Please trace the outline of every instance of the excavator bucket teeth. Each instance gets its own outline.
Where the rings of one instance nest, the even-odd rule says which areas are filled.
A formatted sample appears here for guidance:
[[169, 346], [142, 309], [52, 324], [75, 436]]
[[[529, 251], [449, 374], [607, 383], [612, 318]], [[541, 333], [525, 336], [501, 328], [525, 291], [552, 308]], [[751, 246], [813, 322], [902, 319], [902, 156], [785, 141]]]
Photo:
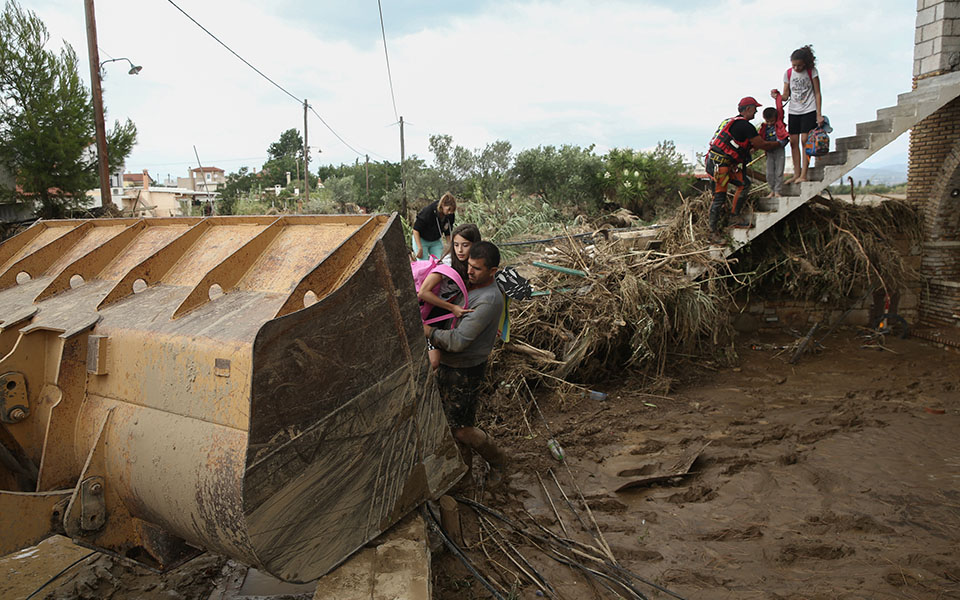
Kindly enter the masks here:
[[42, 221], [0, 245], [0, 504], [20, 513], [20, 518], [0, 518], [2, 549], [10, 552], [54, 533], [65, 533], [80, 543], [162, 570], [202, 549], [219, 552], [288, 581], [306, 582], [326, 573], [425, 500], [438, 497], [465, 471], [443, 413], [429, 364], [400, 221], [395, 215], [339, 215], [121, 219]]

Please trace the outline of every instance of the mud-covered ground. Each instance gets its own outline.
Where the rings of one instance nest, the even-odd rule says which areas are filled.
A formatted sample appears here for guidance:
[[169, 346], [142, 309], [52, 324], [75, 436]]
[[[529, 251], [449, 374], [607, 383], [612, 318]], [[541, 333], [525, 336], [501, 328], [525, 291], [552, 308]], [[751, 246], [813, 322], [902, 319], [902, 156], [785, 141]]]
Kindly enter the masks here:
[[[854, 331], [841, 331], [826, 342], [826, 349], [791, 366], [770, 347], [794, 341], [776, 336], [750, 340], [739, 346], [739, 368], [691, 372], [663, 398], [639, 394], [628, 379], [596, 387], [610, 394], [605, 401], [540, 394], [546, 425], [531, 404], [503, 397], [486, 407], [481, 418], [512, 455], [511, 477], [495, 494], [464, 483], [455, 490], [530, 526], [532, 518], [559, 535], [596, 547], [591, 519], [577, 499], [580, 488], [614, 557], [624, 567], [688, 599], [960, 599], [960, 356], [913, 340], [890, 340], [885, 351], [862, 349]], [[94, 555], [57, 538], [0, 561], [0, 597], [21, 598], [75, 559], [82, 561], [34, 597], [62, 599], [219, 598], [237, 565], [207, 554], [163, 576], [112, 558]], [[474, 513], [461, 504], [467, 554], [505, 598], [538, 598], [538, 590], [488, 536], [481, 541]], [[554, 561], [501, 523], [502, 531], [527, 563], [510, 553], [526, 570], [539, 572], [555, 591], [546, 595], [568, 600], [617, 597], [590, 578]], [[444, 600], [492, 597], [447, 550], [434, 552], [434, 598]], [[686, 477], [619, 492], [614, 490], [633, 479], [660, 474], [696, 451], [700, 453]], [[547, 449], [548, 429], [565, 448], [569, 470], [552, 458]], [[571, 499], [577, 514], [563, 501], [551, 472]], [[635, 582], [650, 599], [667, 595]], [[562, 533], [556, 514], [569, 531]]]
[[[539, 473], [571, 537], [599, 546], [578, 522], [547, 474], [551, 467], [590, 530], [591, 521], [576, 499], [575, 477], [616, 559], [625, 567], [687, 598], [710, 599], [960, 598], [960, 356], [913, 340], [889, 340], [886, 350], [862, 349], [854, 331], [835, 333], [824, 351], [790, 365], [772, 349], [750, 349], [793, 342], [793, 338], [757, 338], [740, 346], [741, 367], [696, 374], [663, 399], [631, 393], [631, 382], [618, 382], [602, 390], [611, 393], [606, 401], [540, 398], [549, 428], [565, 449], [571, 471], [559, 466], [546, 450], [547, 426], [531, 409], [529, 430], [518, 416], [523, 406], [494, 405], [483, 417], [514, 458], [513, 473], [505, 489], [496, 494], [461, 488], [461, 492], [518, 519], [528, 514], [560, 534], [557, 518], [535, 474]], [[537, 590], [488, 538], [481, 547], [473, 512], [463, 509], [469, 555], [505, 597], [538, 598]], [[518, 552], [565, 598], [616, 597], [582, 575], [551, 560], [531, 545], [517, 545]], [[435, 597], [443, 599], [491, 597], [448, 552], [434, 554]], [[618, 474], [654, 475], [677, 463], [682, 454], [703, 448], [688, 477], [620, 493], [613, 491], [629, 479]], [[650, 598], [668, 597], [641, 585]]]

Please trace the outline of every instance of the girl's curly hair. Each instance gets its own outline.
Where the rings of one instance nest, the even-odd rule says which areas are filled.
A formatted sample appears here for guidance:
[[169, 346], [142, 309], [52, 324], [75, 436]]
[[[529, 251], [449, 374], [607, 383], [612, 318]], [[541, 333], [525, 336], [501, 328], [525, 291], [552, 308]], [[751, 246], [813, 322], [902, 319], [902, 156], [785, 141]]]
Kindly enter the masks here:
[[812, 45], [806, 45], [793, 51], [790, 57], [791, 60], [801, 60], [804, 66], [804, 70], [809, 71], [815, 67], [816, 59], [814, 54]]

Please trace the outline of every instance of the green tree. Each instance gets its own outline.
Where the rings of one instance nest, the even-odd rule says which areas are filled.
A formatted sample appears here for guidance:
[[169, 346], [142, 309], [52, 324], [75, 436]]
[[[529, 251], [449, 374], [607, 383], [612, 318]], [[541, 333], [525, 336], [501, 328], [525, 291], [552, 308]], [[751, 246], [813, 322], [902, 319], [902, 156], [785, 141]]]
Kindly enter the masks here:
[[[303, 140], [297, 129], [289, 129], [282, 132], [278, 141], [270, 144], [268, 148], [268, 159], [262, 166], [261, 180], [264, 186], [271, 187], [275, 185], [287, 186], [287, 173], [289, 173], [291, 182], [296, 179], [303, 178]], [[314, 180], [311, 176], [311, 188], [316, 185]]]
[[[352, 176], [354, 189], [354, 202], [370, 211], [381, 210], [388, 192], [400, 183], [400, 168], [399, 163], [385, 162], [371, 162], [367, 165], [357, 160], [354, 164], [328, 165], [318, 167], [318, 174], [324, 183], [331, 177], [341, 177]], [[369, 179], [369, 195], [367, 191], [367, 183]]]
[[467, 181], [473, 173], [476, 163], [476, 158], [470, 150], [462, 146], [454, 145], [452, 135], [431, 135], [429, 139], [429, 148], [434, 157], [432, 168], [436, 176], [433, 180], [436, 186], [428, 196], [436, 200], [444, 193], [448, 191], [457, 196], [462, 196], [467, 189]]
[[558, 149], [552, 145], [528, 149], [518, 153], [515, 159], [513, 170], [519, 190], [527, 194], [537, 194], [557, 208], [572, 208], [579, 212], [593, 212], [597, 209], [602, 198], [600, 175], [602, 168], [602, 159], [593, 153], [594, 145], [584, 148], [571, 145], [563, 145]]
[[297, 129], [288, 129], [281, 134], [278, 141], [270, 144], [268, 148], [268, 154], [270, 159], [278, 159], [284, 157], [293, 157], [302, 162], [303, 156], [303, 139]]
[[503, 140], [498, 140], [489, 144], [482, 150], [475, 152], [475, 159], [474, 176], [477, 181], [479, 194], [488, 199], [498, 199], [512, 183], [511, 168], [513, 159], [511, 142]]
[[324, 182], [325, 188], [329, 193], [331, 198], [336, 205], [340, 213], [345, 213], [347, 203], [355, 203], [356, 199], [356, 191], [354, 187], [354, 179], [352, 175], [348, 175], [343, 177], [330, 177]]
[[[437, 170], [427, 165], [424, 160], [415, 155], [411, 155], [405, 159], [404, 168], [406, 180], [406, 190], [410, 212], [414, 213], [431, 202], [439, 199], [442, 194], [449, 189], [438, 174]], [[398, 173], [398, 178], [384, 196], [382, 209], [386, 211], [396, 211], [400, 210], [402, 193]]]
[[[50, 36], [43, 22], [31, 11], [24, 11], [17, 3], [9, 1], [0, 17], [0, 161], [13, 174], [25, 197], [36, 200], [36, 211], [43, 217], [59, 217], [87, 203], [85, 192], [98, 186], [96, 154], [92, 150], [95, 134], [92, 101], [80, 78], [77, 55], [68, 43], [58, 53], [46, 48]], [[129, 119], [123, 124], [116, 122], [107, 136], [108, 154], [112, 169], [123, 163], [136, 141], [136, 126]], [[17, 197], [17, 190], [3, 190], [5, 197]]]
[[238, 172], [227, 174], [224, 185], [217, 203], [217, 213], [226, 215], [234, 214], [238, 200], [249, 195], [256, 186], [258, 181], [257, 176], [250, 172], [248, 167], [241, 167]]

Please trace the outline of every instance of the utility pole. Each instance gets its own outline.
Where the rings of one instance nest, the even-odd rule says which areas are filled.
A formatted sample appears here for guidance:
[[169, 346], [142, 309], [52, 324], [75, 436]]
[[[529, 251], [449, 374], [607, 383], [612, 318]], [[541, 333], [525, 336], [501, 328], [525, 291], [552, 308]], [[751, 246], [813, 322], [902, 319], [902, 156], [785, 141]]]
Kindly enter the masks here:
[[366, 192], [366, 198], [367, 204], [369, 207], [369, 195], [370, 191], [369, 176], [369, 156], [368, 153], [365, 157], [365, 170]]
[[[308, 120], [308, 103], [306, 97], [303, 102], [304, 110], [304, 178], [305, 182], [304, 191], [304, 196], [307, 203], [309, 203], [309, 157], [308, 134], [307, 126]], [[298, 214], [302, 212], [302, 202], [298, 202]]]
[[92, 95], [94, 109], [98, 166], [102, 205], [116, 207], [112, 201], [105, 129], [103, 103], [101, 86], [100, 69], [94, 6], [94, 0], [85, 0], [85, 6], [86, 28], [91, 79]]
[[407, 202], [404, 167], [405, 158], [404, 135], [404, 121], [402, 116], [400, 116], [399, 121], [400, 129], [401, 171], [401, 214], [404, 219], [408, 219], [407, 210]]

